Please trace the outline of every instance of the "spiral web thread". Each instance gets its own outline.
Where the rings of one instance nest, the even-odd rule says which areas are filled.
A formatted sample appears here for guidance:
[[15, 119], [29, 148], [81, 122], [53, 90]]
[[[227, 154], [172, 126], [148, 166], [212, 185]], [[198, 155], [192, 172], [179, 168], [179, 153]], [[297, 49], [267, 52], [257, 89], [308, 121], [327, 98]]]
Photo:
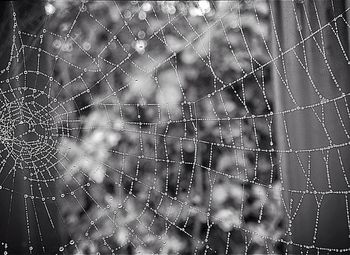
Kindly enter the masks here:
[[[312, 155], [319, 150], [326, 153], [337, 151], [344, 181], [350, 187], [340, 151], [348, 151], [350, 137], [344, 123], [350, 116], [348, 102], [349, 93], [343, 92], [337, 81], [338, 77], [333, 76], [334, 88], [339, 90], [339, 97], [324, 99], [321, 95], [318, 102], [302, 106], [294, 102], [294, 107], [280, 112], [274, 111], [269, 99], [270, 92], [263, 72], [277, 61], [322, 33], [332, 23], [322, 24], [318, 29], [286, 51], [273, 58], [263, 28], [260, 34], [264, 52], [271, 58], [260, 64], [251, 50], [242, 25], [237, 1], [226, 2], [225, 12], [216, 12], [214, 19], [207, 20], [206, 15], [197, 15], [206, 25], [204, 30], [197, 32], [188, 17], [181, 12], [169, 13], [167, 21], [155, 30], [144, 14], [154, 17], [153, 5], [145, 7], [145, 3], [133, 2], [134, 12], [120, 11], [123, 2], [97, 1], [102, 5], [109, 5], [119, 11], [122, 24], [117, 32], [106, 27], [90, 7], [91, 3], [81, 2], [77, 13], [63, 34], [52, 32], [48, 26], [49, 17], [37, 35], [20, 31], [14, 10], [11, 53], [8, 66], [0, 72], [9, 76], [1, 82], [1, 101], [2, 105], [0, 124], [1, 152], [8, 154], [1, 162], [1, 173], [13, 161], [12, 168], [1, 181], [0, 192], [11, 192], [11, 200], [23, 200], [26, 212], [25, 219], [27, 227], [28, 251], [32, 254], [33, 246], [32, 239], [34, 235], [39, 236], [38, 242], [44, 243], [38, 214], [29, 215], [28, 206], [36, 212], [36, 203], [62, 205], [67, 199], [83, 210], [83, 215], [90, 223], [78, 238], [72, 234], [68, 243], [63, 243], [57, 252], [65, 252], [71, 250], [83, 252], [81, 244], [83, 239], [94, 241], [93, 233], [97, 233], [107, 253], [117, 253], [130, 244], [138, 251], [149, 251], [149, 244], [142, 233], [157, 237], [161, 243], [157, 252], [165, 252], [171, 241], [167, 234], [176, 231], [192, 241], [194, 254], [203, 249], [206, 253], [218, 252], [212, 245], [211, 229], [220, 225], [225, 231], [224, 253], [230, 253], [234, 245], [233, 230], [243, 234], [245, 253], [253, 242], [260, 242], [266, 253], [274, 253], [272, 244], [281, 243], [286, 246], [325, 251], [349, 252], [350, 248], [338, 249], [317, 246], [317, 224], [315, 224], [315, 238], [313, 246], [288, 240], [288, 231], [279, 235], [269, 232], [259, 232], [265, 206], [273, 195], [279, 202], [275, 210], [284, 210], [289, 202], [282, 196], [282, 191], [303, 194], [314, 192], [316, 201], [321, 195], [317, 209], [319, 214], [323, 197], [332, 194], [345, 195], [347, 224], [350, 232], [348, 192], [331, 186], [332, 180], [327, 171], [328, 191], [287, 189], [282, 181], [277, 181], [275, 175], [283, 176], [279, 154]], [[276, 150], [273, 128], [275, 118], [301, 111], [323, 109], [328, 104], [345, 104], [347, 110], [345, 114], [337, 111], [339, 120], [347, 139], [339, 143], [316, 148]], [[212, 86], [203, 94], [192, 91], [190, 95], [178, 70], [178, 53], [186, 50], [197, 56], [212, 79]], [[214, 31], [222, 36], [226, 48], [240, 75], [228, 83], [216, 74], [211, 42], [198, 46], [197, 41]], [[240, 201], [238, 214], [231, 213], [227, 216], [211, 211], [212, 204], [217, 203], [217, 180], [239, 183], [243, 188], [233, 195]], [[108, 34], [107, 43], [97, 53], [89, 54], [89, 44], [79, 42], [79, 36], [74, 35], [76, 28], [84, 25], [78, 21], [86, 16]], [[249, 185], [262, 194], [259, 207], [255, 208], [259, 215], [255, 228], [250, 228], [244, 223], [243, 216], [246, 202], [245, 185]], [[233, 25], [243, 41], [250, 71], [246, 72], [236, 54], [227, 30], [225, 18], [236, 11], [238, 16]], [[108, 198], [102, 203], [93, 197], [90, 187], [102, 185], [105, 180], [110, 181], [118, 186], [119, 193], [124, 194], [118, 201]], [[255, 114], [246, 102], [245, 80], [251, 77], [261, 94], [255, 95], [264, 105], [265, 113]], [[259, 11], [271, 15], [271, 6], [265, 1], [247, 1], [258, 29], [263, 27]], [[139, 17], [153, 32], [146, 39], [144, 34], [136, 36], [128, 24]], [[153, 41], [158, 39], [169, 52], [168, 57], [160, 59], [147, 52]], [[93, 205], [101, 211], [101, 215], [88, 213], [75, 194], [83, 194], [91, 199]], [[71, 47], [90, 60], [90, 66], [82, 66], [68, 58]], [[164, 36], [165, 29], [171, 29], [184, 43], [174, 50]], [[74, 70], [76, 75], [65, 80], [56, 80], [57, 76], [53, 71], [57, 65], [65, 66], [66, 70]], [[216, 162], [215, 149], [229, 155], [229, 171]], [[203, 137], [201, 129], [206, 122], [218, 128], [214, 139]], [[268, 136], [269, 145], [259, 145], [257, 124], [265, 126]], [[195, 33], [193, 38], [186, 38], [176, 25], [180, 18]], [[196, 232], [196, 223], [190, 223], [195, 214], [207, 226], [204, 236]], [[116, 71], [125, 76], [128, 82], [117, 89], [114, 85], [113, 75]], [[229, 90], [240, 103], [241, 112], [236, 113], [225, 94]], [[118, 40], [118, 33], [128, 31], [133, 48], [128, 48]], [[259, 180], [260, 158], [267, 157], [267, 178]], [[122, 60], [116, 64], [103, 53], [112, 48], [122, 56]], [[15, 180], [19, 175], [30, 188], [30, 193], [22, 193], [17, 188]], [[129, 139], [137, 145], [130, 150], [116, 146], [123, 136]], [[55, 230], [55, 224], [68, 225], [67, 221], [61, 217], [57, 223], [52, 218], [51, 211], [47, 208], [46, 215]], [[157, 78], [157, 71], [165, 65], [172, 80]], [[248, 125], [253, 131], [253, 143], [247, 144], [243, 132]], [[153, 170], [152, 178], [144, 179], [143, 171], [144, 165], [150, 165]], [[36, 63], [36, 69], [27, 69], [25, 60], [27, 52], [35, 52], [27, 62]], [[90, 97], [91, 101], [82, 107], [77, 105], [75, 100], [82, 96]], [[105, 217], [112, 228], [107, 234], [98, 223]], [[128, 203], [134, 200], [139, 201], [140, 210], [136, 212], [130, 211]], [[346, 18], [348, 9], [332, 21], [342, 22], [349, 28]], [[105, 86], [104, 97], [96, 97], [91, 90]], [[61, 95], [77, 84], [81, 87], [67, 98]], [[39, 79], [36, 84], [27, 86], [26, 78], [31, 75]], [[42, 66], [43, 55], [54, 64], [43, 70]], [[131, 91], [136, 99], [126, 102], [124, 91]], [[84, 116], [84, 112], [93, 108], [98, 110], [95, 115]], [[117, 220], [120, 214], [130, 215], [131, 221]], [[109, 242], [117, 235], [121, 236], [116, 247]], [[349, 61], [341, 41], [337, 41], [345, 59]], [[153, 114], [150, 121], [143, 121], [145, 111]], [[202, 108], [212, 109], [206, 116], [199, 116]], [[62, 189], [56, 194], [51, 189], [50, 182]], [[102, 151], [121, 162], [116, 166]], [[290, 99], [294, 98], [288, 83], [281, 81], [290, 94]], [[306, 173], [310, 171], [310, 166], [301, 163], [300, 167]], [[45, 39], [60, 44], [42, 46]], [[152, 100], [147, 90], [157, 93], [157, 100]], [[301, 204], [300, 200], [290, 220], [294, 219]], [[154, 230], [154, 224], [161, 221], [161, 231]], [[135, 163], [130, 170], [124, 163], [129, 160]], [[107, 141], [108, 147], [98, 145], [100, 140]], [[285, 68], [282, 73], [277, 74], [282, 78], [288, 76]], [[84, 140], [81, 133], [90, 135], [91, 140]], [[182, 110], [180, 114], [172, 111], [171, 106]], [[99, 124], [92, 119], [99, 116], [103, 119]], [[127, 64], [133, 68], [133, 73], [122, 66]], [[99, 78], [91, 84], [90, 74]], [[320, 94], [316, 84], [312, 83], [315, 93]], [[206, 12], [205, 8], [197, 7], [196, 12]], [[205, 189], [197, 188], [206, 179]], [[248, 154], [253, 156], [253, 164], [248, 162]], [[195, 205], [196, 200], [202, 201], [202, 206]], [[1, 240], [3, 246], [7, 249], [6, 240]], [[153, 87], [143, 87], [151, 81]], [[36, 228], [32, 229], [31, 221], [36, 223]], [[94, 169], [89, 172], [85, 171], [84, 167]], [[145, 214], [153, 216], [144, 220]], [[166, 145], [171, 142], [175, 148]], [[136, 61], [135, 56], [144, 60]], [[24, 41], [36, 43], [28, 45]], [[289, 128], [285, 125], [287, 136]], [[190, 170], [184, 175], [185, 168]], [[40, 78], [44, 85], [40, 87]], [[174, 191], [169, 190], [172, 184]]]

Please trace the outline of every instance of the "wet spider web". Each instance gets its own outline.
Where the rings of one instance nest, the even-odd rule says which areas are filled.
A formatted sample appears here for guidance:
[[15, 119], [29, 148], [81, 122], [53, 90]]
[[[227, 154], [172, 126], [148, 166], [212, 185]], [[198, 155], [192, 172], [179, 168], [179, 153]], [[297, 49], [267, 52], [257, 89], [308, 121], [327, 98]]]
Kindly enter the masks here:
[[[87, 2], [83, 1], [70, 10], [74, 18], [61, 25], [63, 30], [52, 29], [49, 16], [37, 34], [29, 33], [19, 28], [16, 11], [12, 12], [12, 40], [10, 58], [7, 66], [2, 70], [1, 91], [1, 107], [0, 130], [2, 162], [1, 167], [0, 192], [8, 194], [8, 217], [14, 214], [11, 204], [17, 202], [24, 205], [23, 219], [26, 226], [26, 244], [29, 253], [47, 252], [45, 226], [61, 241], [56, 253], [78, 253], [97, 252], [109, 254], [133, 250], [140, 253], [183, 252], [188, 244], [193, 253], [246, 253], [255, 245], [260, 245], [263, 253], [275, 253], [277, 243], [285, 247], [299, 247], [306, 250], [349, 252], [349, 247], [330, 248], [316, 245], [319, 215], [324, 197], [335, 194], [345, 197], [345, 225], [350, 229], [348, 194], [349, 183], [344, 160], [350, 141], [346, 124], [350, 116], [348, 101], [349, 93], [344, 92], [330, 65], [326, 66], [339, 93], [335, 98], [324, 98], [307, 67], [295, 51], [320, 35], [335, 21], [343, 23], [349, 30], [348, 9], [314, 31], [309, 27], [310, 35], [273, 57], [266, 21], [274, 10], [266, 1], [186, 2], [180, 4], [135, 1], [131, 3], [107, 1]], [[276, 213], [273, 220], [266, 220], [264, 216], [274, 211], [285, 210], [291, 226], [303, 204], [303, 197], [290, 209], [283, 194], [286, 190], [290, 194], [314, 194], [317, 206], [314, 240], [311, 244], [292, 241], [288, 238], [292, 227], [276, 231], [280, 214]], [[295, 148], [289, 138], [289, 128], [285, 116], [310, 111], [314, 112], [331, 143], [310, 148]], [[310, 87], [318, 97], [316, 101], [300, 105], [295, 98], [292, 85], [286, 79], [288, 71], [283, 60], [287, 54], [292, 54], [310, 78]], [[289, 95], [290, 107], [282, 111], [274, 110], [268, 69], [281, 59], [283, 70], [277, 69], [277, 76]], [[282, 167], [282, 156], [294, 154], [307, 184], [307, 189], [288, 189]], [[344, 139], [334, 144], [324, 119], [325, 109], [330, 103], [335, 105], [339, 123], [344, 131]], [[310, 179], [311, 161], [314, 154], [324, 161], [328, 190], [316, 190]], [[346, 190], [332, 186], [328, 160], [331, 152], [336, 153]], [[273, 125], [282, 116], [288, 149], [277, 149]], [[93, 24], [107, 35], [103, 44], [93, 50], [94, 32], [83, 40], [81, 35], [89, 29], [88, 24]], [[116, 27], [107, 27], [101, 19], [105, 14], [97, 11], [100, 4], [114, 10]], [[200, 78], [193, 73], [196, 68], [207, 70], [198, 85], [209, 82], [209, 86], [195, 87], [188, 84]], [[254, 25], [260, 44], [256, 51], [246, 28]], [[227, 65], [232, 75], [216, 70], [225, 54], [229, 55]], [[254, 225], [249, 225], [245, 215], [248, 209], [257, 214]], [[252, 191], [258, 198], [255, 207], [248, 204]], [[344, 59], [349, 62], [344, 46], [339, 39], [336, 45], [342, 49]], [[167, 14], [163, 21], [155, 8], [161, 8]], [[136, 31], [134, 22], [138, 22], [148, 29]], [[318, 45], [325, 62], [327, 63], [324, 45]], [[11, 249], [5, 240], [0, 240], [6, 252]], [[51, 2], [45, 9], [49, 14], [55, 5]], [[298, 20], [295, 6], [303, 2], [293, 2], [293, 12]], [[223, 54], [214, 55], [215, 48], [221, 48]], [[69, 230], [64, 239], [60, 228]], [[194, 77], [186, 80], [182, 74], [187, 71], [187, 76]], [[272, 33], [277, 33], [272, 19]], [[200, 67], [190, 68], [196, 63], [201, 63]], [[253, 97], [259, 106], [252, 106]], [[306, 154], [307, 164], [301, 161]], [[224, 201], [231, 201], [233, 209]], [[235, 44], [235, 40], [241, 40], [241, 45]], [[113, 190], [106, 193], [106, 186]], [[304, 59], [310, 56], [304, 51]], [[221, 37], [221, 46], [217, 41]], [[88, 19], [90, 23], [81, 22]]]

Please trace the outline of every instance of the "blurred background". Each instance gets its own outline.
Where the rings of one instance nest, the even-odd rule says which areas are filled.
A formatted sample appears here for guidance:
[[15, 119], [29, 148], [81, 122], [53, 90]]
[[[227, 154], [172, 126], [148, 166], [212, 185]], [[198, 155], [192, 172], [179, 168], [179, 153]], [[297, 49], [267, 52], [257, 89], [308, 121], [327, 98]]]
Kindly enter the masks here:
[[[68, 246], [68, 254], [80, 251], [85, 254], [99, 252], [103, 254], [115, 249], [120, 254], [140, 252], [144, 254], [155, 253], [174, 254], [205, 253], [229, 254], [281, 252], [282, 244], [261, 237], [269, 236], [276, 240], [281, 237], [284, 224], [280, 208], [280, 197], [278, 176], [274, 153], [253, 150], [259, 148], [270, 148], [274, 146], [269, 118], [244, 118], [248, 115], [265, 115], [273, 110], [270, 67], [254, 70], [269, 61], [266, 45], [270, 43], [269, 7], [267, 1], [161, 1], [83, 1], [47, 1], [44, 11], [51, 16], [46, 26], [52, 34], [47, 42], [52, 54], [61, 56], [54, 66], [54, 79], [63, 86], [52, 86], [52, 94], [64, 103], [66, 117], [59, 147], [61, 171], [65, 172], [63, 182], [58, 181], [58, 194], [67, 194], [58, 203], [64, 226], [61, 233], [66, 243], [74, 239], [78, 247]], [[251, 72], [255, 74], [242, 79], [238, 79]]]
[[349, 202], [349, 177], [350, 113], [347, 99], [350, 95], [349, 78], [349, 21], [350, 0], [270, 1], [266, 0], [196, 1], [97, 1], [49, 0], [36, 2], [24, 1], [0, 3], [0, 88], [0, 202], [0, 250], [7, 254], [203, 254], [348, 253], [350, 221]]
[[0, 251], [6, 254], [271, 254], [279, 253], [306, 254], [348, 253], [350, 222], [349, 200], [350, 138], [349, 85], [349, 21], [350, 0], [304, 0], [269, 1], [265, 0], [197, 1], [86, 1], [61, 0], [34, 1], [0, 2], [0, 242]]

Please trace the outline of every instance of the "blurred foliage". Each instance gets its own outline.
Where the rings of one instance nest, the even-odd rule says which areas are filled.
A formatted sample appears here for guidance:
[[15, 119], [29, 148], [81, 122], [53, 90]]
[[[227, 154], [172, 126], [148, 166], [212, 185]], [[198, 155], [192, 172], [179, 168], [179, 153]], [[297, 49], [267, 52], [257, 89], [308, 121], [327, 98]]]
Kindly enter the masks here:
[[[206, 249], [206, 241], [210, 248], [207, 253], [225, 254], [228, 231], [231, 235], [228, 254], [256, 253], [279, 252], [281, 248], [277, 243], [261, 237], [281, 238], [282, 228], [279, 199], [277, 166], [274, 154], [247, 150], [237, 150], [220, 144], [266, 149], [271, 148], [269, 118], [257, 118], [233, 119], [238, 117], [265, 114], [271, 111], [270, 75], [268, 66], [259, 69], [269, 58], [265, 47], [269, 42], [269, 11], [266, 1], [192, 1], [122, 1], [118, 2], [108, 1], [82, 2], [62, 0], [47, 3], [46, 12], [51, 15], [49, 29], [62, 37], [52, 36], [51, 48], [71, 65], [59, 59], [55, 65], [55, 79], [63, 84], [63, 91], [53, 91], [68, 107], [72, 120], [67, 125], [67, 138], [61, 141], [59, 155], [64, 155], [61, 160], [65, 173], [65, 180], [59, 191], [67, 194], [60, 204], [67, 240], [73, 239], [84, 253], [109, 253], [112, 248], [119, 253], [192, 253], [196, 249], [201, 255]], [[230, 83], [228, 87], [208, 99], [207, 95]], [[242, 229], [257, 233], [252, 235]]]

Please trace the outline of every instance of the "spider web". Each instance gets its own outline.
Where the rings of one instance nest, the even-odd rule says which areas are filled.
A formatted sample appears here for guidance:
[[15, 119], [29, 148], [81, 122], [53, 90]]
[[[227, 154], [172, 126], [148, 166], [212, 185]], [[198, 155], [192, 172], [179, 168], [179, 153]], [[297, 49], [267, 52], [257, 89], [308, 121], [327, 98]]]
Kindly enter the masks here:
[[[333, 98], [326, 98], [310, 73], [304, 43], [321, 38], [318, 54], [327, 56], [322, 33], [335, 21], [350, 27], [347, 20], [348, 10], [314, 30], [309, 26], [310, 34], [284, 50], [278, 43], [280, 51], [274, 58], [270, 46], [269, 21], [278, 38], [272, 7], [267, 1], [169, 2], [144, 2], [84, 1], [68, 9], [74, 18], [52, 28], [49, 15], [37, 34], [21, 31], [14, 8], [12, 13], [11, 50], [8, 64], [1, 72], [1, 107], [0, 129], [1, 147], [0, 193], [9, 194], [6, 208], [9, 221], [13, 213], [12, 204], [17, 203], [24, 205], [23, 218], [26, 225], [26, 244], [29, 253], [47, 253], [45, 229], [49, 228], [61, 244], [54, 253], [124, 253], [132, 251], [143, 253], [181, 253], [188, 249], [193, 253], [247, 253], [255, 250], [261, 253], [275, 253], [298, 247], [307, 251], [349, 252], [350, 247], [325, 247], [317, 244], [318, 224], [323, 202], [328, 195], [344, 196], [345, 217], [340, 223], [350, 231], [350, 222], [348, 198], [349, 188], [345, 159], [350, 139], [346, 124], [350, 116], [347, 100], [349, 93], [344, 92], [326, 58], [327, 69], [339, 94]], [[331, 140], [325, 119], [325, 110], [330, 103], [335, 106], [338, 121], [345, 135], [342, 141], [305, 148], [293, 147], [292, 125], [287, 119], [292, 114], [307, 114], [312, 111]], [[303, 199], [309, 192], [314, 194], [317, 214], [314, 225], [314, 238], [311, 244], [290, 239], [293, 222], [304, 206]], [[283, 59], [291, 54], [311, 80], [305, 85], [317, 95], [317, 99], [300, 106], [295, 98], [295, 89], [287, 77], [289, 65]], [[284, 173], [284, 156], [295, 154], [294, 160], [306, 183], [306, 188], [291, 188]], [[279, 81], [289, 97], [286, 110], [274, 109], [270, 70], [274, 68]], [[328, 190], [318, 190], [311, 182], [311, 159], [315, 157], [323, 162]], [[336, 153], [345, 189], [332, 186], [329, 159], [330, 153]], [[277, 148], [274, 126], [280, 117], [285, 132], [286, 148]], [[109, 27], [102, 21], [109, 9], [116, 26]], [[293, 19], [299, 22], [296, 7], [305, 3], [291, 1]], [[95, 48], [98, 31], [107, 35], [103, 44]], [[339, 39], [335, 44], [342, 50], [344, 59], [349, 62], [344, 45]], [[295, 203], [285, 198], [286, 191], [291, 198], [295, 194], [303, 196]], [[46, 13], [55, 12], [55, 2], [46, 4]], [[6, 255], [11, 249], [6, 239], [1, 241]], [[92, 24], [100, 30], [88, 32]], [[296, 53], [299, 48], [305, 50], [301, 56]], [[300, 16], [311, 19], [306, 11]], [[275, 67], [280, 60], [283, 69]], [[199, 75], [195, 73], [197, 69], [205, 70]], [[252, 30], [257, 37], [250, 38]], [[225, 70], [216, 70], [224, 65]], [[340, 36], [336, 28], [334, 34]]]

